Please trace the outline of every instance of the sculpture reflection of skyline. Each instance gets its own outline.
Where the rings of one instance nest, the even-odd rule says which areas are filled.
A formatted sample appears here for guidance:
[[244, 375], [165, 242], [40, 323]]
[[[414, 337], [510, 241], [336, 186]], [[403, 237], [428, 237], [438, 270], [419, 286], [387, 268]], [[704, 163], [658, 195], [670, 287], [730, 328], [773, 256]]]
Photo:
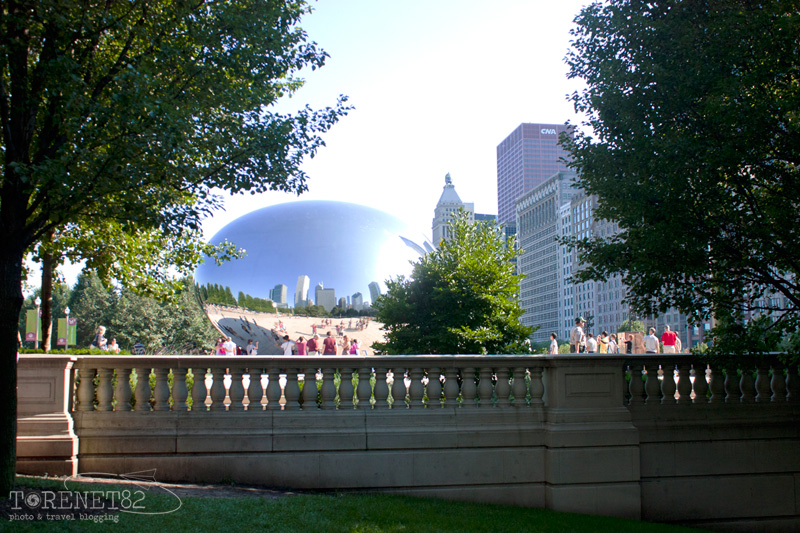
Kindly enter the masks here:
[[406, 224], [392, 216], [373, 208], [349, 203], [326, 201], [298, 201], [267, 207], [247, 214], [225, 226], [209, 242], [216, 244], [227, 239], [246, 251], [246, 257], [219, 265], [209, 261], [197, 269], [196, 277], [199, 284], [215, 284], [230, 288], [234, 295], [240, 292], [262, 298], [272, 298], [274, 290], [285, 284], [286, 305], [294, 306], [303, 300], [317, 305], [318, 295], [323, 298], [326, 308], [332, 308], [343, 297], [351, 306], [359, 293], [362, 306], [371, 303], [379, 293], [385, 291], [385, 280], [410, 273], [412, 263], [431, 247], [424, 237], [411, 234]]

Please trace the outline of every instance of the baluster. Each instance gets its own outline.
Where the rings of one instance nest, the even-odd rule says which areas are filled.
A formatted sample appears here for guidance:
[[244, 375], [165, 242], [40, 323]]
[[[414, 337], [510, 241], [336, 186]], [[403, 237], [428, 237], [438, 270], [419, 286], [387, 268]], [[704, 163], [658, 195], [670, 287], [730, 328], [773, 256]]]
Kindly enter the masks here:
[[188, 397], [188, 390], [186, 382], [187, 369], [173, 369], [173, 411], [185, 411], [188, 409], [186, 401]]
[[170, 392], [169, 388], [168, 377], [169, 369], [167, 368], [160, 367], [155, 369], [156, 382], [153, 396], [155, 401], [154, 406], [154, 411], [166, 411], [170, 410], [169, 401]]
[[304, 383], [302, 391], [302, 400], [301, 409], [310, 411], [318, 409], [319, 405], [317, 401], [319, 390], [316, 378], [317, 368], [309, 368], [305, 370], [304, 379]]
[[392, 399], [391, 409], [408, 407], [405, 402], [406, 394], [406, 388], [404, 380], [404, 368], [393, 368], [393, 381], [391, 389]]
[[755, 383], [755, 389], [757, 393], [755, 400], [757, 402], [770, 402], [772, 393], [770, 386], [769, 365], [765, 364], [759, 364], [757, 368], [757, 375]]
[[797, 366], [789, 366], [787, 369], [786, 383], [787, 395], [786, 399], [789, 402], [795, 403], [800, 401], [800, 378], [798, 375], [798, 371]]
[[203, 412], [207, 411], [207, 407], [205, 403], [208, 395], [208, 390], [205, 382], [206, 378], [207, 368], [192, 368], [193, 382], [191, 393], [192, 401], [192, 412]]
[[782, 402], [786, 401], [786, 379], [784, 375], [784, 369], [783, 365], [779, 363], [772, 364], [772, 372], [771, 387], [772, 391], [771, 402]]
[[137, 380], [137, 384], [134, 393], [135, 402], [134, 411], [151, 411], [151, 406], [150, 402], [151, 396], [150, 376], [151, 370], [150, 368], [136, 368]]
[[709, 400], [710, 403], [725, 403], [725, 378], [721, 367], [715, 365], [709, 370], [711, 370], [709, 387], [711, 391], [711, 396]]
[[229, 390], [230, 403], [229, 410], [234, 411], [240, 411], [244, 410], [244, 406], [243, 402], [245, 394], [243, 383], [243, 369], [240, 367], [230, 367], [231, 383]]
[[645, 401], [647, 405], [655, 405], [660, 403], [659, 393], [660, 389], [660, 386], [658, 378], [658, 363], [654, 361], [648, 361], [645, 365], [646, 374], [645, 389], [646, 397]]
[[[336, 393], [336, 387], [334, 381], [335, 368], [327, 366], [322, 369], [323, 376], [322, 379], [322, 383], [320, 391], [321, 403], [321, 408], [324, 409], [332, 410], [336, 409], [335, 401]], [[367, 385], [369, 388], [369, 377], [367, 377]], [[359, 389], [361, 388], [361, 384], [359, 381]]]
[[266, 408], [269, 410], [275, 410], [280, 411], [281, 407], [280, 402], [281, 395], [280, 376], [279, 369], [271, 368], [266, 370], [268, 377], [267, 387], [266, 390], [267, 404]]
[[[341, 373], [341, 379], [339, 387], [339, 409], [356, 409], [356, 404], [360, 398], [355, 398], [355, 389], [353, 383], [354, 374], [358, 372], [358, 369], [348, 368], [340, 369]], [[358, 385], [361, 385], [361, 377], [359, 374], [358, 379]]]
[[512, 405], [518, 408], [527, 406], [527, 392], [526, 373], [524, 368], [514, 368], [513, 370], [512, 393], [514, 398]]
[[130, 380], [131, 368], [120, 368], [116, 369], [117, 379], [117, 385], [114, 393], [116, 401], [115, 411], [131, 411], [131, 404], [130, 402], [132, 395], [130, 384]]
[[679, 395], [677, 402], [680, 404], [691, 404], [692, 400], [691, 396], [692, 390], [692, 384], [690, 376], [691, 372], [691, 364], [685, 360], [678, 363], [678, 376], [677, 391]]
[[445, 406], [452, 407], [458, 407], [458, 396], [460, 388], [458, 382], [457, 368], [447, 368], [445, 371], [445, 380], [443, 389], [445, 400]]
[[210, 408], [213, 411], [224, 411], [225, 407], [224, 402], [226, 393], [223, 379], [224, 381], [225, 369], [223, 368], [211, 368], [212, 380], [212, 385], [210, 389], [210, 394], [212, 402]]
[[80, 380], [77, 392], [77, 397], [78, 401], [77, 408], [78, 411], [93, 411], [94, 409], [95, 387], [93, 382], [97, 371], [93, 369], [81, 368], [79, 372]]
[[693, 402], [699, 404], [708, 403], [708, 399], [707, 395], [708, 389], [708, 383], [706, 380], [706, 364], [697, 363], [693, 365], [695, 377], [692, 387], [695, 395]]
[[644, 390], [644, 382], [642, 378], [643, 364], [636, 362], [630, 365], [630, 381], [628, 387], [630, 394], [630, 399], [629, 401], [630, 405], [641, 405], [645, 402], [643, 396]]
[[543, 405], [544, 388], [543, 379], [542, 381], [543, 368], [539, 367], [530, 368], [530, 389], [531, 399], [530, 401], [531, 405]]
[[113, 369], [105, 368], [100, 368], [98, 372], [97, 401], [97, 411], [111, 411], [112, 409], [113, 390], [112, 385]]
[[742, 394], [740, 400], [743, 403], [753, 403], [755, 400], [755, 393], [756, 391], [751, 369], [747, 368], [743, 368], [740, 380], [740, 389]]
[[409, 375], [410, 382], [408, 394], [410, 398], [409, 407], [416, 405], [424, 407], [423, 401], [424, 391], [424, 384], [422, 383], [423, 369], [418, 367], [410, 368]]
[[674, 362], [666, 363], [661, 365], [662, 369], [663, 379], [661, 380], [662, 402], [664, 404], [672, 404], [676, 403], [675, 397], [676, 387], [674, 372], [676, 366]]
[[427, 390], [428, 402], [427, 407], [432, 408], [439, 408], [443, 407], [442, 402], [442, 394], [441, 371], [438, 367], [428, 369], [428, 381]]
[[467, 407], [469, 408], [476, 407], [476, 403], [477, 387], [475, 383], [475, 368], [464, 368], [462, 374], [462, 407]]
[[376, 378], [376, 382], [374, 391], [375, 401], [373, 408], [378, 409], [385, 409], [389, 406], [387, 402], [389, 394], [389, 389], [387, 381], [387, 368], [376, 368], [375, 372]]
[[738, 403], [740, 399], [739, 379], [735, 367], [729, 367], [725, 369], [726, 377], [725, 381], [726, 401], [728, 403]]
[[505, 408], [510, 407], [510, 400], [509, 396], [511, 387], [510, 388], [509, 376], [510, 372], [508, 368], [501, 368], [497, 370], [497, 380], [495, 388], [497, 399], [496, 407]]
[[493, 393], [492, 380], [492, 369], [484, 367], [479, 370], [478, 397], [478, 406], [492, 406], [493, 402], [492, 393]]
[[372, 407], [371, 399], [372, 395], [372, 386], [370, 382], [371, 376], [371, 368], [367, 367], [368, 368], [360, 368], [355, 370], [358, 372], [357, 397], [355, 404], [358, 409], [371, 409]]
[[263, 410], [262, 400], [264, 393], [261, 380], [262, 378], [262, 374], [261, 369], [250, 368], [249, 371], [250, 383], [247, 391], [248, 401], [248, 411], [259, 412]]
[[[305, 408], [310, 410], [313, 406], [301, 406], [299, 402], [300, 398], [300, 390], [298, 377], [299, 369], [288, 369], [286, 376], [286, 383], [284, 391], [285, 401], [284, 410], [295, 410]], [[317, 393], [316, 382], [316, 369], [310, 369], [310, 373], [305, 374], [303, 393], [313, 394], [313, 399], [311, 402], [316, 409], [316, 397]], [[306, 392], [306, 387], [312, 387]]]

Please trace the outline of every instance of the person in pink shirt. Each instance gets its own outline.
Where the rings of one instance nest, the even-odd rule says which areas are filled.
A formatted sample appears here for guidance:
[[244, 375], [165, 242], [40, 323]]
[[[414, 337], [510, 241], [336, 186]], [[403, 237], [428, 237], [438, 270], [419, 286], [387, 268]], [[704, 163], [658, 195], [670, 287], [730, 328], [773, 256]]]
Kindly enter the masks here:
[[663, 353], [676, 353], [675, 345], [676, 345], [677, 336], [675, 332], [671, 330], [669, 325], [665, 325], [665, 330], [661, 337], [661, 341], [663, 345]]
[[357, 339], [353, 339], [351, 342], [350, 349], [349, 353], [352, 355], [357, 355], [359, 347]]
[[300, 336], [295, 344], [297, 351], [297, 355], [307, 355], [306, 350], [307, 343], [306, 342], [304, 338], [305, 337]]

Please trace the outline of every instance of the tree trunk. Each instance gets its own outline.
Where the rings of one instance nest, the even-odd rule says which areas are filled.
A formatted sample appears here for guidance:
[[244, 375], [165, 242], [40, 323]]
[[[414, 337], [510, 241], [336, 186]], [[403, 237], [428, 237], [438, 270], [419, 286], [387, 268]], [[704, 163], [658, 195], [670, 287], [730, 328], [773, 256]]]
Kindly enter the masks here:
[[18, 319], [23, 302], [23, 296], [21, 291], [23, 247], [16, 246], [7, 239], [0, 239], [0, 302], [0, 495], [7, 495], [12, 488], [14, 483], [16, 460], [17, 373], [17, 362], [19, 343]]
[[55, 265], [53, 254], [49, 253], [42, 254], [41, 275], [41, 298], [42, 302], [41, 307], [42, 343], [43, 353], [50, 353], [52, 346], [53, 319], [52, 314], [53, 307], [52, 303], [53, 280]]

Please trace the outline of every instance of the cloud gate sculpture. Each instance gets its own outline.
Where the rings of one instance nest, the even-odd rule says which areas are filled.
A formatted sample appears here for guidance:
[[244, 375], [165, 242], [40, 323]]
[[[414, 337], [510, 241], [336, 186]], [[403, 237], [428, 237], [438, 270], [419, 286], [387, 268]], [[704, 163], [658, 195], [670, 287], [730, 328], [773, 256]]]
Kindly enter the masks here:
[[[198, 268], [195, 278], [200, 285], [215, 284], [230, 288], [234, 296], [240, 292], [262, 298], [271, 298], [274, 287], [285, 284], [287, 305], [294, 306], [296, 293], [305, 276], [309, 277], [307, 297], [315, 302], [315, 289], [320, 283], [324, 289], [333, 289], [336, 301], [360, 293], [365, 304], [373, 299], [376, 287], [385, 292], [385, 280], [410, 272], [410, 264], [431, 248], [422, 235], [413, 235], [403, 221], [376, 209], [356, 204], [330, 201], [298, 201], [266, 207], [242, 216], [221, 229], [209, 242], [217, 244], [227, 239], [246, 251], [246, 257], [217, 266], [213, 261], [207, 261]], [[330, 290], [326, 292], [326, 302], [334, 297]]]

